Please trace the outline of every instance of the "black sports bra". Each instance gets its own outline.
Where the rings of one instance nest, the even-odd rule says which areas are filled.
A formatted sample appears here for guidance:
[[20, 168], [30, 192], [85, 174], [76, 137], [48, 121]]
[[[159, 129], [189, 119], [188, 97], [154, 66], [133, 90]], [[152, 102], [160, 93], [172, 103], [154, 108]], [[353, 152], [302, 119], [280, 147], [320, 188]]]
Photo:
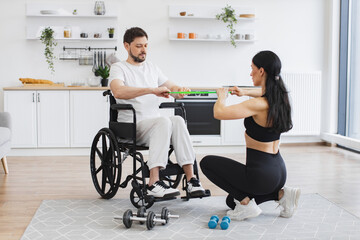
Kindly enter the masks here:
[[244, 127], [245, 125], [247, 135], [256, 140], [262, 142], [271, 142], [277, 140], [279, 140], [280, 136], [280, 133], [276, 133], [273, 128], [262, 127], [255, 122], [252, 116], [251, 116], [244, 119]]

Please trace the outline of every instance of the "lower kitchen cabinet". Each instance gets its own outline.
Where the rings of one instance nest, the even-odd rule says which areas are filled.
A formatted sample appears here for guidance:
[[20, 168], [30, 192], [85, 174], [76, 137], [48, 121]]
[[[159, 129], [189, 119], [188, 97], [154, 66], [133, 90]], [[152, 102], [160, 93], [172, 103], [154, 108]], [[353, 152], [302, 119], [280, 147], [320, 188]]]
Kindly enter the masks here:
[[84, 91], [81, 90], [77, 91], [70, 91], [70, 125], [71, 147], [91, 147], [92, 141], [96, 134], [101, 128], [108, 127], [109, 117], [109, 103], [108, 96], [104, 97], [102, 94], [103, 91]]
[[69, 134], [69, 91], [37, 91], [37, 119], [38, 147], [70, 147]]
[[73, 90], [4, 90], [4, 110], [10, 113], [12, 118], [12, 148], [57, 148], [80, 147], [91, 147], [91, 142], [97, 131], [103, 127], [108, 126], [109, 104], [106, 97], [102, 97], [103, 90], [81, 90], [77, 91]]
[[[245, 129], [243, 123], [243, 119], [239, 119], [237, 120], [222, 120], [221, 122], [222, 144], [225, 145], [245, 145], [245, 140], [244, 135]], [[239, 97], [231, 95], [229, 95], [226, 104], [228, 105], [232, 105], [243, 102], [244, 101], [250, 99], [247, 97]]]
[[12, 147], [17, 148], [55, 147], [69, 147], [69, 91], [25, 91], [4, 91], [4, 110], [10, 113], [12, 118]]
[[11, 143], [13, 148], [30, 148], [37, 147], [37, 112], [36, 91], [4, 91], [4, 111], [9, 112], [11, 116], [12, 130], [12, 138]]

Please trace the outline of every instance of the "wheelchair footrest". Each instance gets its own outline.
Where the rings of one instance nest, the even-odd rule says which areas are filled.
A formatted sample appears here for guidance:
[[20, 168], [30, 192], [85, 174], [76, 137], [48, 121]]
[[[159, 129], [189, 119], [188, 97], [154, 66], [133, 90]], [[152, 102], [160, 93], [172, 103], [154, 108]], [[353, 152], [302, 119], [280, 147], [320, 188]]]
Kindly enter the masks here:
[[178, 198], [174, 196], [175, 197], [168, 197], [158, 198], [154, 198], [154, 202], [159, 202], [163, 201], [174, 200]]
[[205, 189], [205, 191], [204, 195], [190, 196], [192, 195], [187, 192], [186, 191], [186, 196], [182, 196], [181, 199], [188, 201], [189, 199], [194, 198], [200, 198], [200, 199], [204, 197], [208, 197], [211, 196], [211, 193], [209, 189]]

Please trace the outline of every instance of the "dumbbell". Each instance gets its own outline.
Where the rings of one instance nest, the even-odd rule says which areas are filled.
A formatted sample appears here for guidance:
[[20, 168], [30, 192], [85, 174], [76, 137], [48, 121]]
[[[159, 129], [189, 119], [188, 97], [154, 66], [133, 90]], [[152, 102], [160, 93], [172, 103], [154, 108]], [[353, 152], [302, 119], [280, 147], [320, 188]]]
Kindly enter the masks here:
[[228, 216], [224, 216], [222, 219], [222, 222], [220, 224], [221, 229], [224, 230], [228, 229], [228, 228], [230, 224], [231, 220]]
[[[179, 218], [179, 215], [171, 215], [169, 211], [166, 207], [163, 207], [161, 213], [162, 214], [155, 214], [156, 217], [160, 217], [162, 219], [166, 221], [163, 225], [166, 225], [168, 222], [170, 218]], [[144, 211], [146, 211], [145, 207], [140, 207], [137, 212], [137, 217], [146, 217], [149, 215]], [[142, 223], [144, 222], [139, 222]]]
[[133, 220], [134, 221], [146, 222], [146, 227], [147, 225], [148, 230], [150, 230], [154, 227], [156, 223], [159, 223], [166, 224], [166, 220], [164, 219], [156, 219], [155, 213], [151, 211], [148, 211], [146, 219], [145, 217], [141, 217], [133, 216], [133, 214], [131, 210], [129, 208], [123, 215], [123, 217], [115, 217], [115, 219], [119, 219], [124, 221], [123, 222], [126, 228], [130, 228], [132, 224]]
[[219, 219], [220, 218], [216, 215], [215, 215], [211, 216], [211, 217], [208, 223], [208, 227], [211, 229], [215, 229], [218, 223]]

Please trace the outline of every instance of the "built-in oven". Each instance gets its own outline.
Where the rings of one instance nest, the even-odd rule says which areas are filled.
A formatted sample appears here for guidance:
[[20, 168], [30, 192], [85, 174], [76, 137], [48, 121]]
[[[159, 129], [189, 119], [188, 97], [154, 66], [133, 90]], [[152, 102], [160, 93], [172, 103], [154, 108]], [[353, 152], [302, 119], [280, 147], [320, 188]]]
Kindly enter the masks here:
[[[187, 95], [182, 99], [176, 99], [176, 102], [180, 102], [184, 103], [184, 105], [186, 112], [187, 121], [187, 125], [190, 135], [203, 135], [220, 136], [220, 120], [215, 119], [213, 115], [213, 107], [216, 101], [217, 101], [217, 97], [216, 93], [204, 93], [202, 94], [191, 94]], [[179, 114], [179, 112], [175, 112], [175, 114]]]

